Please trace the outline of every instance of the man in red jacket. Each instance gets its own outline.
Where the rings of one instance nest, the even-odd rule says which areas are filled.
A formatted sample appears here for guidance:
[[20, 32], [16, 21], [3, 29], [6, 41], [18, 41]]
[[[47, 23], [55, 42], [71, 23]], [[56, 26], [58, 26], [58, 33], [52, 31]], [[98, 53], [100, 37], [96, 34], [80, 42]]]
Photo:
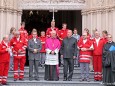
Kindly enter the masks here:
[[85, 81], [85, 80], [89, 82], [90, 81], [89, 78], [89, 71], [90, 57], [91, 57], [90, 54], [91, 56], [90, 51], [93, 50], [93, 46], [91, 42], [88, 38], [88, 35], [85, 31], [82, 36], [82, 41], [81, 39], [78, 43], [78, 48], [80, 51], [79, 56], [80, 54], [79, 58], [80, 57], [79, 59], [81, 72], [81, 77], [80, 81]]
[[103, 38], [105, 45], [108, 41], [107, 36], [108, 36], [108, 32], [105, 30], [103, 30], [102, 33]]
[[51, 37], [51, 33], [54, 29], [56, 32], [57, 37], [58, 35], [58, 29], [59, 28], [55, 27], [55, 21], [51, 21], [51, 27], [47, 29], [46, 33], [46, 37]]
[[[29, 40], [33, 38], [32, 34], [33, 32], [37, 32], [37, 31], [34, 27], [31, 33], [28, 37], [28, 41]], [[37, 36], [36, 38], [38, 38], [38, 33]]]
[[67, 28], [67, 24], [65, 23], [62, 24], [62, 28], [63, 29], [59, 30], [58, 36], [61, 43], [61, 45], [63, 40], [66, 36], [67, 38], [67, 33], [68, 29]]
[[6, 37], [3, 37], [3, 40], [0, 45], [0, 83], [4, 85], [7, 85], [7, 79], [8, 75], [9, 65], [10, 58], [11, 50], [8, 42], [9, 40], [8, 36], [4, 36]]
[[104, 40], [100, 37], [100, 35], [98, 31], [96, 31], [94, 35], [95, 35], [95, 37], [93, 41], [94, 50], [93, 51], [93, 56], [94, 70], [94, 80], [97, 81], [101, 81], [102, 79], [102, 52], [104, 44]]
[[[62, 28], [63, 29], [59, 30], [58, 35], [60, 42], [61, 45], [63, 40], [63, 39], [67, 37], [67, 31], [68, 33], [67, 24], [65, 23], [62, 24]], [[61, 63], [62, 66], [63, 64], [63, 59], [64, 58], [60, 57]]]
[[46, 40], [45, 31], [41, 31], [41, 36], [39, 38], [41, 41], [42, 45], [42, 49], [40, 51], [40, 63], [42, 67], [44, 67], [46, 56], [45, 44]]
[[25, 22], [22, 22], [21, 24], [21, 28], [19, 29], [20, 35], [22, 38], [26, 39], [27, 42], [28, 40], [28, 34], [26, 30], [25, 29]]
[[[24, 76], [24, 67], [26, 60], [26, 55], [25, 57], [26, 52], [27, 44], [26, 40], [23, 38], [21, 38], [20, 33], [18, 30], [15, 34], [15, 37], [11, 40], [10, 44], [11, 44], [14, 57], [14, 81], [17, 81], [18, 77], [20, 79], [18, 80], [23, 80]], [[20, 67], [20, 72], [18, 76], [18, 73], [18, 67]]]

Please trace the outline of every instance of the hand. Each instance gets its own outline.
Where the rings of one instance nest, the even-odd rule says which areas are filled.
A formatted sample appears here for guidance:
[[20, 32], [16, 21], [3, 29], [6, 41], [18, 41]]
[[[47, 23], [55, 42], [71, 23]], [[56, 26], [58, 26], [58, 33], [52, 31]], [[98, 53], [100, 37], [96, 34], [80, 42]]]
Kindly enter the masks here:
[[18, 52], [19, 53], [22, 51], [19, 49]]
[[61, 55], [61, 58], [63, 58], [63, 55]]
[[87, 51], [87, 49], [85, 48], [81, 48], [81, 51]]
[[77, 58], [75, 57], [77, 56], [73, 56], [73, 59]]
[[45, 42], [40, 42], [43, 44], [45, 44]]
[[62, 41], [64, 39], [60, 38], [58, 38]]
[[8, 50], [8, 52], [11, 52], [12, 51], [9, 47]]
[[37, 53], [39, 51], [36, 49], [35, 48], [33, 53]]
[[8, 48], [6, 48], [6, 51], [8, 51]]
[[51, 51], [51, 53], [53, 56], [55, 52], [53, 51]]

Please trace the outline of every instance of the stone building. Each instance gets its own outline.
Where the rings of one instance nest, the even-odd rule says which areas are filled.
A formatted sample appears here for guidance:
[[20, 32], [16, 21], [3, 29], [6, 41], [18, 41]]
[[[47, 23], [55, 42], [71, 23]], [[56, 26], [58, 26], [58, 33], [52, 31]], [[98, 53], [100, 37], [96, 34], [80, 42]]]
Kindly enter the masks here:
[[[9, 34], [10, 28], [12, 27], [16, 27], [14, 28], [19, 29], [21, 21], [25, 20], [23, 16], [25, 11], [26, 13], [28, 9], [29, 13], [33, 13], [34, 10], [36, 10], [36, 12], [42, 11], [46, 11], [53, 12], [53, 10], [55, 11], [55, 15], [59, 13], [57, 12], [64, 11], [70, 11], [71, 14], [71, 11], [77, 11], [75, 12], [80, 11], [81, 16], [80, 19], [77, 16], [78, 13], [75, 14], [74, 13], [70, 15], [68, 16], [72, 16], [74, 14], [74, 18], [73, 16], [73, 21], [77, 21], [78, 25], [76, 26], [76, 22], [73, 22], [74, 23], [75, 27], [79, 27], [80, 29], [80, 34], [84, 28], [88, 28], [89, 29], [91, 34], [92, 34], [92, 32], [96, 27], [101, 33], [101, 31], [106, 30], [111, 34], [113, 35], [114, 41], [115, 39], [115, 35], [114, 37], [115, 31], [115, 23], [114, 25], [115, 19], [115, 0], [0, 0], [0, 40], [2, 39], [3, 35], [8, 34]], [[63, 15], [66, 15], [68, 13], [63, 13]], [[78, 23], [80, 20], [81, 24]], [[67, 15], [66, 18], [68, 18]], [[79, 21], [76, 20], [78, 19]], [[81, 25], [80, 27], [78, 26]], [[59, 15], [61, 15], [60, 13]], [[60, 18], [62, 18], [61, 16]], [[72, 19], [70, 20], [72, 21]], [[67, 23], [67, 20], [66, 21]]]

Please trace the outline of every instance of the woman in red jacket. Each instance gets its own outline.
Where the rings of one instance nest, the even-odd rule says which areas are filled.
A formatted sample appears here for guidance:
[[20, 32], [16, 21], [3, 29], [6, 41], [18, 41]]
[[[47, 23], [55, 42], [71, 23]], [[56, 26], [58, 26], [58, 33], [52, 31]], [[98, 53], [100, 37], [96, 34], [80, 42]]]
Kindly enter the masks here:
[[3, 37], [3, 40], [0, 45], [0, 83], [4, 85], [7, 85], [7, 81], [9, 66], [10, 58], [11, 50], [8, 42], [9, 40], [8, 36], [4, 36], [6, 37]]

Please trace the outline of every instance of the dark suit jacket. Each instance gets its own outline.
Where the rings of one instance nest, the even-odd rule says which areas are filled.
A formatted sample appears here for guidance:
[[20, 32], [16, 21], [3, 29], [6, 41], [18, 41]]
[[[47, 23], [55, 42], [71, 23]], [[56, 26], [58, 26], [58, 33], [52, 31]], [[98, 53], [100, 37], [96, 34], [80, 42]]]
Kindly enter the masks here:
[[[27, 59], [32, 60], [39, 60], [40, 56], [40, 51], [42, 47], [41, 41], [38, 39], [36, 39], [36, 44], [33, 39], [30, 39], [28, 42], [28, 54], [29, 58]], [[37, 53], [33, 53], [34, 49], [38, 49], [38, 52]]]
[[61, 55], [65, 56], [63, 57], [66, 58], [73, 58], [73, 56], [77, 56], [77, 40], [76, 39], [72, 37], [70, 38], [66, 37], [62, 42], [62, 45], [60, 51]]

